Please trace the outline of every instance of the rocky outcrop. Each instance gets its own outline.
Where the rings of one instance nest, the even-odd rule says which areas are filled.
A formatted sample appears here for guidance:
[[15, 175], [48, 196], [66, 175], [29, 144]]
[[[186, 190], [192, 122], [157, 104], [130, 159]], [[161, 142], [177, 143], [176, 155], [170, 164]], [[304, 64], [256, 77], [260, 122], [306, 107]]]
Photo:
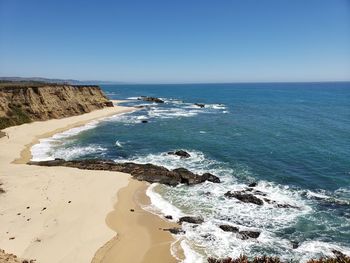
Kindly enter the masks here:
[[177, 150], [179, 151], [172, 152], [168, 152], [169, 155], [175, 155], [180, 157], [181, 158], [190, 158], [191, 156], [189, 153], [183, 150]]
[[204, 108], [205, 106], [205, 104], [200, 103], [196, 103], [193, 105], [199, 106], [197, 107]]
[[230, 225], [222, 225], [218, 226], [221, 227], [219, 228], [226, 232], [238, 232], [239, 230], [238, 228]]
[[[267, 194], [262, 192], [258, 190], [254, 190], [253, 188], [247, 188], [247, 189], [239, 191], [229, 191], [224, 194], [225, 197], [231, 198], [235, 198], [245, 203], [250, 203], [258, 205], [263, 205], [265, 201], [267, 204], [271, 204], [278, 208], [283, 208], [300, 209], [300, 207], [288, 204], [278, 202], [265, 197], [262, 199], [259, 198], [254, 195], [262, 196], [266, 196]], [[204, 173], [203, 176], [205, 175]]]
[[7, 86], [3, 84], [0, 87], [0, 129], [33, 121], [53, 119], [62, 118], [82, 114], [106, 107], [112, 107], [113, 103], [106, 97], [98, 86], [83, 86], [60, 84], [42, 84], [14, 85]]
[[260, 232], [256, 231], [252, 231], [248, 230], [246, 231], [241, 231], [239, 232], [240, 236], [241, 239], [244, 240], [251, 238], [255, 239], [259, 237], [260, 236]]
[[159, 103], [163, 103], [165, 102], [161, 99], [154, 97], [141, 96], [141, 97], [137, 99], [140, 100], [151, 102]]
[[176, 234], [174, 235], [181, 234], [185, 234], [185, 232], [182, 228], [178, 228], [174, 227], [174, 228], [163, 229], [163, 231], [168, 231], [172, 234]]
[[195, 224], [200, 224], [204, 222], [203, 218], [201, 217], [188, 216], [184, 216], [179, 219], [179, 224], [182, 224], [184, 222]]
[[220, 182], [219, 178], [213, 175], [201, 175], [195, 174], [184, 168], [181, 168], [170, 170], [164, 167], [151, 164], [140, 164], [128, 162], [126, 163], [116, 163], [110, 160], [80, 160], [66, 161], [62, 159], [56, 159], [51, 161], [29, 162], [30, 165], [51, 166], [60, 166], [71, 167], [90, 170], [102, 170], [123, 172], [131, 174], [135, 179], [152, 183], [159, 183], [174, 186], [182, 183], [183, 184], [192, 185], [201, 183], [207, 181], [216, 182]]

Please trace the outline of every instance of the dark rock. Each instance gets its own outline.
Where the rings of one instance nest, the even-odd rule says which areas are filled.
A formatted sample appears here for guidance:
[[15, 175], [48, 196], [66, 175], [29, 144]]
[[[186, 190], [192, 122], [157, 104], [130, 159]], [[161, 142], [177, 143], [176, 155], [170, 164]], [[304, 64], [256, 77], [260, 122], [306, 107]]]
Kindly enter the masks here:
[[130, 209], [130, 212], [134, 212], [135, 210], [134, 209]]
[[248, 238], [253, 238], [255, 239], [259, 237], [260, 236], [260, 232], [254, 231], [240, 231], [239, 234], [240, 234], [240, 238], [243, 240], [250, 239]]
[[233, 192], [229, 191], [225, 193], [225, 196], [231, 198], [235, 198], [243, 202], [248, 203], [252, 203], [258, 205], [263, 205], [263, 201], [260, 199], [256, 197], [252, 194], [249, 194], [242, 192], [237, 191]]
[[176, 155], [181, 157], [182, 158], [188, 158], [192, 156], [187, 152], [182, 150], [177, 150], [179, 151], [172, 152], [168, 152], [169, 155]]
[[292, 247], [294, 249], [298, 248], [299, 246], [299, 242], [295, 241], [291, 241]]
[[238, 228], [230, 225], [221, 225], [219, 226], [223, 231], [228, 232], [238, 232], [239, 230]]
[[167, 219], [172, 220], [174, 218], [170, 215], [163, 216]]
[[200, 224], [204, 222], [203, 218], [201, 217], [185, 216], [183, 218], [182, 216], [179, 220], [179, 223], [182, 224], [184, 222], [186, 222], [194, 224]]
[[168, 231], [173, 234], [184, 234], [185, 232], [183, 229], [174, 227], [175, 228], [163, 229], [164, 231]]
[[248, 185], [250, 187], [256, 187], [257, 186], [257, 182], [253, 182]]
[[151, 164], [138, 164], [129, 162], [127, 163], [116, 163], [110, 160], [98, 160], [94, 159], [90, 160], [77, 160], [67, 161], [59, 159], [61, 160], [56, 160], [36, 162], [29, 162], [30, 165], [49, 166], [62, 166], [90, 170], [102, 170], [124, 172], [132, 175], [135, 179], [152, 183], [160, 183], [172, 186], [175, 186], [181, 183], [191, 185], [201, 183], [205, 181], [217, 182], [221, 181], [215, 175], [207, 176], [209, 175], [204, 176], [195, 174], [184, 168], [181, 168], [170, 170], [164, 167]]
[[114, 105], [112, 101], [107, 101], [106, 103], [105, 101], [105, 106], [108, 107], [114, 107]]
[[147, 120], [143, 120], [140, 122], [144, 123], [148, 123], [148, 121]]
[[164, 103], [164, 101], [158, 98], [154, 97], [140, 96], [142, 97], [138, 98], [140, 100], [159, 103]]
[[200, 103], [196, 103], [193, 105], [199, 106], [197, 107], [204, 108], [205, 106], [205, 104]]
[[216, 176], [210, 173], [204, 173], [202, 176], [205, 181], [209, 181], [215, 183], [219, 183], [221, 182], [220, 179]]

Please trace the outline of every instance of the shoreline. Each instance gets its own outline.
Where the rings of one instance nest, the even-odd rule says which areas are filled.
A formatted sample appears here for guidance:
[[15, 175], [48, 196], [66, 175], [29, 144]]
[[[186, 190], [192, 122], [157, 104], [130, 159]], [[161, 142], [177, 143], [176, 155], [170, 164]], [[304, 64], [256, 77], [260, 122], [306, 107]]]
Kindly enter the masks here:
[[[107, 224], [114, 204], [116, 208], [123, 199], [127, 203], [134, 199], [134, 188], [129, 186], [134, 185], [134, 181], [128, 174], [116, 172], [102, 171], [89, 171], [63, 167], [45, 167], [31, 166], [24, 164], [31, 159], [30, 148], [42, 138], [50, 137], [55, 134], [76, 127], [81, 126], [89, 122], [114, 115], [133, 111], [138, 109], [129, 107], [115, 106], [72, 117], [25, 124], [4, 129], [10, 138], [0, 137], [0, 180], [6, 192], [0, 195], [0, 225], [7, 227], [0, 229], [0, 248], [21, 258], [36, 259], [38, 263], [55, 262], [91, 262], [97, 252], [107, 244], [123, 243], [123, 239], [115, 238], [118, 230]], [[146, 189], [147, 183], [137, 181], [135, 184]], [[170, 233], [162, 231], [167, 235], [167, 241], [173, 240]], [[145, 214], [149, 214], [164, 222], [161, 218], [143, 210]], [[126, 195], [118, 194], [121, 189], [125, 189]], [[140, 261], [134, 262], [145, 262], [142, 256]], [[152, 242], [146, 242], [151, 248]], [[169, 249], [168, 256], [172, 257]]]
[[149, 183], [138, 181], [131, 178], [128, 185], [118, 192], [118, 201], [114, 206], [114, 210], [107, 215], [106, 222], [109, 227], [117, 232], [117, 236], [109, 241], [97, 251], [92, 263], [132, 262], [153, 263], [161, 258], [163, 263], [174, 263], [178, 261], [170, 254], [171, 246], [175, 240], [168, 231], [162, 230], [178, 226], [177, 224], [164, 219], [143, 209], [142, 207], [151, 203], [146, 193]]

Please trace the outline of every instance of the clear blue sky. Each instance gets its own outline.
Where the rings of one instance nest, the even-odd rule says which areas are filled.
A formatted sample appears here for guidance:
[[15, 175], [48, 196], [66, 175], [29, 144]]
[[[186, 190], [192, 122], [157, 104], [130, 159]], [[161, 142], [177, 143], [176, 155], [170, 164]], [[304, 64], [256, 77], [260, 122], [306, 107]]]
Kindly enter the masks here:
[[350, 0], [137, 0], [112, 1], [100, 0], [0, 0], [0, 76], [20, 76], [27, 77], [36, 76], [54, 78], [71, 78], [85, 80], [90, 79], [135, 82], [214, 82], [267, 81], [305, 81], [350, 80]]

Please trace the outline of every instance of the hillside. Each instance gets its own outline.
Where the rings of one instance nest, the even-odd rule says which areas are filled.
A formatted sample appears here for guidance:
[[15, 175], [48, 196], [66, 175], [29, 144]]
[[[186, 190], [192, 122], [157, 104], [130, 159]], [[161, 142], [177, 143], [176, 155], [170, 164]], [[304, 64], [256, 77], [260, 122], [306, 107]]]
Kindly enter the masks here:
[[34, 121], [62, 118], [90, 112], [94, 110], [113, 106], [113, 103], [105, 96], [100, 87], [93, 85], [74, 85], [36, 82], [2, 82], [0, 85], [0, 130], [10, 126], [17, 125]]

